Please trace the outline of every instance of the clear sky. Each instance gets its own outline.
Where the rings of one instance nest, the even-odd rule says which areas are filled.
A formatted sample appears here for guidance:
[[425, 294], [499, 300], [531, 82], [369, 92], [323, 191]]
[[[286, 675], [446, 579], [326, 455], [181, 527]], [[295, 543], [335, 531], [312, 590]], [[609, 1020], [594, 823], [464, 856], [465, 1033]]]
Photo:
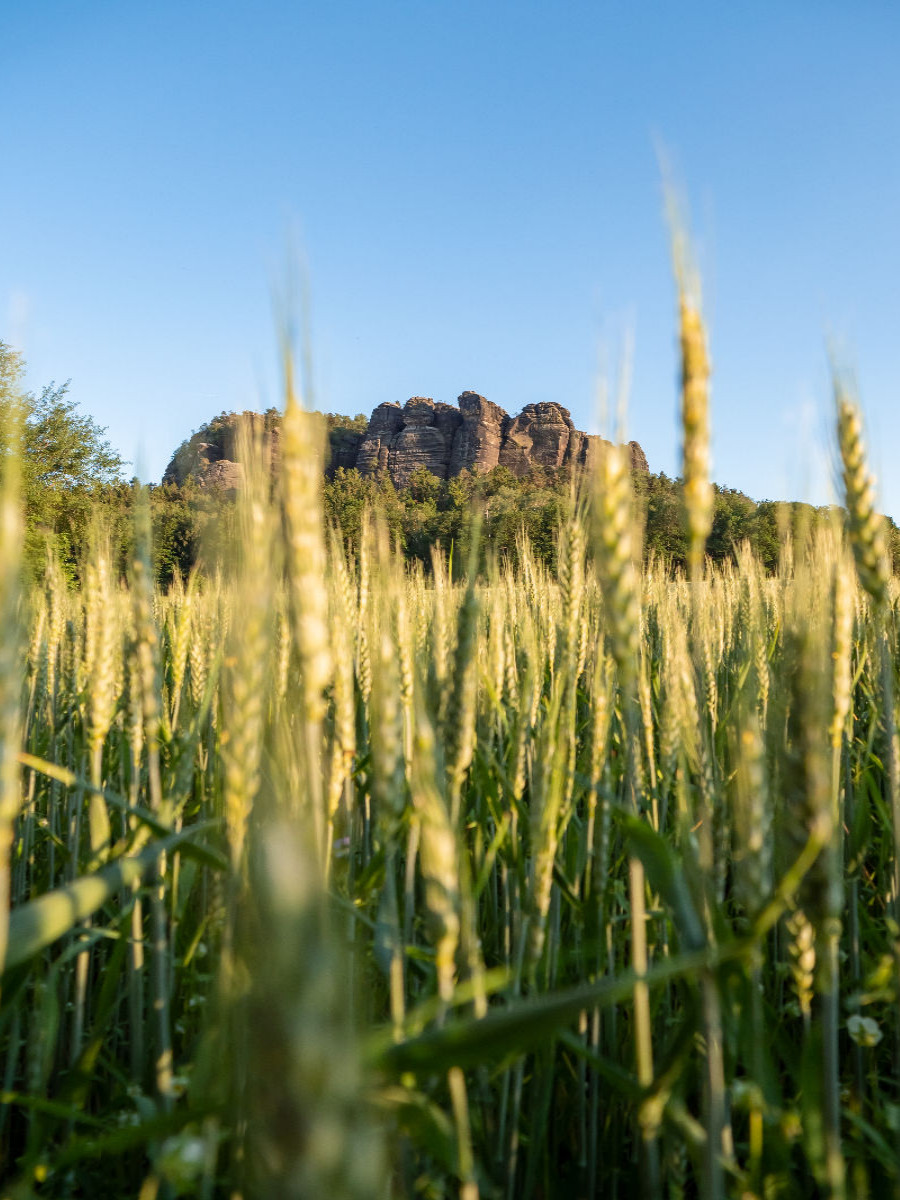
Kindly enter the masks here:
[[857, 368], [885, 509], [900, 520], [900, 479], [892, 470], [900, 435], [900, 6], [892, 3], [594, 3], [485, 0], [195, 2], [191, 0], [1, 0], [0, 19], [0, 336], [26, 351], [30, 386], [72, 378], [72, 394], [147, 477], [158, 479], [175, 445], [221, 410], [278, 404], [277, 338], [271, 290], [287, 273], [293, 228], [309, 261], [315, 406], [351, 414], [419, 393], [450, 402], [465, 388], [478, 390], [513, 413], [530, 401], [555, 400], [569, 407], [579, 428], [595, 429], [598, 362], [612, 375], [625, 336], [635, 335], [628, 433], [642, 442], [652, 469], [677, 474], [675, 307], [656, 147], [664, 146], [688, 195], [711, 335], [715, 479], [759, 498], [830, 498], [828, 340]]

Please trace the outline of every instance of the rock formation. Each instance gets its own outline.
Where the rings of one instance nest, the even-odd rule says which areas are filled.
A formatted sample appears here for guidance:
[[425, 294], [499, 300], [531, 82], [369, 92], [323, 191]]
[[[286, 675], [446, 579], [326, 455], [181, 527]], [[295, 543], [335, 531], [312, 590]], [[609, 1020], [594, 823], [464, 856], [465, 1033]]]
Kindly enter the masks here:
[[[390, 402], [380, 404], [373, 412], [364, 433], [338, 426], [329, 431], [330, 452], [329, 475], [339, 468], [355, 468], [366, 478], [387, 472], [397, 489], [407, 486], [414, 471], [423, 468], [439, 478], [451, 478], [466, 470], [482, 474], [500, 465], [518, 477], [538, 467], [551, 472], [570, 466], [591, 466], [604, 440], [575, 429], [569, 411], [553, 401], [527, 405], [515, 418], [476, 392], [466, 391], [460, 395], [457, 406], [434, 402], [430, 397], [411, 397], [403, 406]], [[182, 445], [167, 468], [163, 481], [181, 483], [190, 477], [205, 486], [239, 487], [241, 475], [238, 427], [245, 418], [257, 433], [265, 433], [272, 465], [277, 461], [279, 434], [276, 413], [220, 417]], [[647, 461], [638, 442], [628, 442], [632, 470], [648, 471]]]
[[[467, 390], [460, 395], [457, 408], [422, 397], [413, 397], [403, 406], [391, 403], [381, 404], [374, 412], [359, 448], [355, 466], [366, 477], [386, 470], [397, 488], [405, 486], [414, 470], [423, 467], [440, 478], [453, 477], [465, 469], [483, 474], [499, 464], [521, 477], [537, 466], [552, 472], [568, 465], [584, 466], [592, 464], [603, 439], [576, 430], [567, 409], [554, 402], [529, 404], [514, 419], [481, 395]], [[649, 470], [640, 444], [632, 441], [629, 445], [632, 469]]]
[[[465, 469], [482, 474], [499, 465], [521, 477], [537, 466], [552, 472], [568, 465], [585, 466], [593, 462], [602, 439], [576, 430], [567, 409], [554, 402], [529, 404], [513, 419], [499, 407], [475, 392], [467, 391], [460, 395], [457, 408], [422, 397], [413, 397], [403, 406], [387, 402], [376, 408], [359, 445], [355, 465], [362, 475], [371, 476], [386, 471], [399, 489], [407, 485], [413, 472], [423, 467], [439, 478], [453, 477]], [[629, 445], [632, 469], [649, 470], [640, 444], [632, 441]], [[350, 465], [348, 455], [333, 456], [332, 468]]]
[[243, 442], [246, 437], [262, 439], [265, 455], [272, 470], [276, 469], [280, 458], [280, 414], [273, 408], [263, 414], [255, 412], [223, 414], [208, 423], [183, 443], [174, 454], [164, 473], [162, 482], [181, 485], [190, 480], [203, 487], [233, 492], [241, 486], [244, 479]]

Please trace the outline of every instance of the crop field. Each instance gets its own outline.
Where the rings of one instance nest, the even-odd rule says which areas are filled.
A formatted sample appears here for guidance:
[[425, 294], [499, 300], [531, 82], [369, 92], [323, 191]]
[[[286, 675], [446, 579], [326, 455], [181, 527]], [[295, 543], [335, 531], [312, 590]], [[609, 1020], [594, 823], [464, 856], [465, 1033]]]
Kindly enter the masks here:
[[74, 589], [51, 560], [41, 584], [20, 581], [14, 462], [6, 464], [0, 539], [0, 825], [4, 899], [0, 924], [0, 1141], [4, 1197], [491, 1198], [882, 1197], [900, 1194], [900, 1009], [898, 1003], [900, 776], [895, 715], [897, 590], [886, 563], [852, 395], [838, 381], [836, 413], [847, 505], [828, 529], [785, 528], [780, 567], [768, 575], [744, 546], [720, 569], [703, 562], [709, 512], [705, 353], [698, 315], [682, 302], [684, 493], [693, 557], [687, 574], [643, 557], [627, 465], [614, 448], [574, 493], [551, 572], [521, 543], [515, 563], [480, 556], [476, 513], [468, 564], [436, 552], [431, 571], [406, 566], [373, 513], [356, 555], [322, 519], [319, 425], [287, 394], [280, 473], [274, 483], [248, 441], [231, 555], [161, 593], [152, 586], [148, 507], [138, 502], [133, 566], [116, 578], [101, 534]]

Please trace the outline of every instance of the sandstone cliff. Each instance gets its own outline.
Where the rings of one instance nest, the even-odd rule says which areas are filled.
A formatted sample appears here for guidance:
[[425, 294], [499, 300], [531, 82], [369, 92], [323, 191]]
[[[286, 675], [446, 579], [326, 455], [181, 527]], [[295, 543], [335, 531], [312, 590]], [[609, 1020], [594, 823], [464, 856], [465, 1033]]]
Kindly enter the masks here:
[[[552, 472], [568, 466], [590, 466], [603, 442], [600, 438], [575, 429], [568, 410], [553, 401], [528, 405], [515, 418], [474, 391], [462, 392], [456, 406], [435, 402], [429, 397], [412, 397], [403, 405], [387, 402], [376, 407], [364, 430], [348, 422], [330, 429], [330, 473], [340, 467], [357, 469], [365, 477], [387, 472], [397, 488], [406, 487], [414, 471], [424, 468], [439, 478], [450, 478], [465, 470], [483, 474], [499, 465], [522, 477], [537, 466]], [[234, 488], [240, 485], [241, 471], [237, 448], [237, 429], [242, 418], [252, 422], [256, 431], [265, 433], [272, 462], [277, 461], [279, 434], [277, 413], [219, 417], [178, 448], [165, 473], [164, 482], [184, 483], [190, 477], [202, 485]], [[628, 442], [632, 469], [648, 471], [647, 461], [638, 442]]]

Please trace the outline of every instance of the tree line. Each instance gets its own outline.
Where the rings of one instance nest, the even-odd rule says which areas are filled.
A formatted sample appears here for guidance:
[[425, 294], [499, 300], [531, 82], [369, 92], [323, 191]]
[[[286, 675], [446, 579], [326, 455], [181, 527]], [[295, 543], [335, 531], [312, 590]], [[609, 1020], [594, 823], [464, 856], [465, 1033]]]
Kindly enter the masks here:
[[[75, 581], [92, 538], [105, 537], [123, 574], [133, 548], [132, 511], [137, 483], [126, 478], [126, 465], [99, 425], [68, 396], [68, 384], [50, 384], [37, 394], [23, 390], [24, 363], [17, 351], [0, 341], [0, 463], [5, 462], [16, 438], [19, 443], [25, 524], [25, 568], [39, 576], [51, 551], [69, 578]], [[407, 557], [429, 567], [433, 548], [439, 547], [459, 564], [466, 563], [474, 511], [481, 512], [480, 550], [498, 560], [515, 559], [523, 531], [537, 556], [553, 567], [560, 521], [573, 501], [573, 482], [568, 472], [535, 468], [521, 479], [502, 466], [480, 476], [465, 472], [453, 479], [438, 479], [423, 468], [414, 472], [406, 489], [396, 489], [388, 477], [364, 478], [354, 469], [338, 468], [324, 478], [324, 512], [354, 554], [367, 511], [379, 509], [394, 540]], [[233, 501], [226, 492], [190, 481], [149, 486], [149, 495], [157, 582], [164, 586], [206, 562], [215, 562], [233, 541]], [[714, 521], [706, 552], [715, 562], [729, 559], [740, 544], [747, 543], [769, 571], [776, 568], [785, 529], [811, 529], [832, 517], [832, 510], [799, 503], [757, 502], [736, 489], [716, 486]], [[645, 556], [656, 556], [675, 568], [684, 565], [688, 538], [682, 517], [681, 482], [662, 474], [634, 472], [633, 479]], [[331, 445], [366, 419], [324, 414]], [[900, 529], [888, 520], [893, 563], [900, 567]]]

